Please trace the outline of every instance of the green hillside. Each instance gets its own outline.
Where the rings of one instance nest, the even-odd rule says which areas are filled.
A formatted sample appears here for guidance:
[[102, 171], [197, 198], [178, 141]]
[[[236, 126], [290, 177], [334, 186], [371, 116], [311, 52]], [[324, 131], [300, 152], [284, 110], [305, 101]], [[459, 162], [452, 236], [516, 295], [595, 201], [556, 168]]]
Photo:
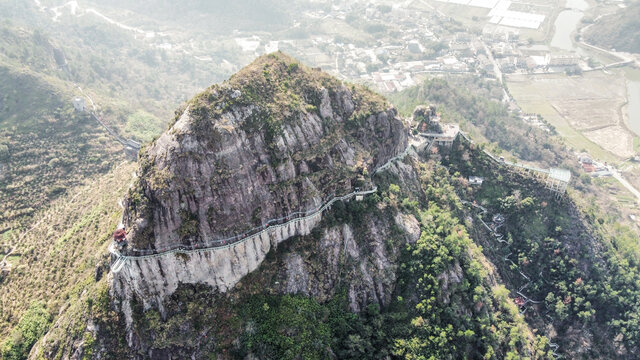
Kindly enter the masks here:
[[640, 17], [640, 3], [636, 2], [629, 2], [627, 7], [619, 9], [616, 13], [604, 17], [587, 29], [585, 36], [585, 40], [589, 43], [608, 49], [614, 49], [625, 52], [640, 53], [640, 23], [638, 20]]
[[0, 84], [0, 162], [2, 169], [0, 176], [0, 225], [32, 214], [53, 199], [66, 192], [69, 187], [85, 183], [97, 175], [106, 173], [116, 162], [124, 160], [122, 146], [114, 141], [106, 132], [89, 114], [75, 111], [71, 103], [74, 95], [71, 91], [54, 80], [27, 70], [0, 66], [0, 76], [3, 80]]
[[[66, 4], [56, 21], [52, 8], [68, 1], [41, 0], [45, 12], [32, 0], [3, 0], [0, 6], [0, 360], [49, 359], [368, 359], [409, 360], [470, 359], [637, 359], [640, 349], [640, 235], [635, 218], [615, 198], [620, 195], [612, 178], [593, 178], [584, 172], [551, 125], [548, 132], [528, 124], [503, 102], [504, 86], [470, 74], [442, 75], [384, 98], [363, 86], [348, 83], [360, 60], [350, 48], [374, 48], [363, 53], [394, 66], [414, 25], [419, 38], [464, 39], [463, 27], [443, 18], [411, 19], [413, 10], [425, 4], [388, 2], [370, 9], [344, 2], [262, 0], [214, 1], [127, 0], [81, 1], [77, 15]], [[640, 2], [628, 3], [627, 7], [602, 18], [584, 33], [585, 42], [617, 51], [640, 52]], [[445, 123], [456, 123], [474, 142], [458, 137], [451, 147], [430, 147], [407, 125], [416, 106], [435, 104]], [[545, 174], [522, 171], [489, 156], [484, 150], [509, 161], [569, 169], [573, 177], [566, 195], [558, 196], [545, 187]], [[297, 49], [325, 69], [344, 68], [339, 79], [278, 52], [249, 61], [277, 40], [281, 49]], [[120, 273], [109, 272], [119, 255], [109, 253], [113, 232], [121, 223], [127, 226], [128, 258]], [[144, 143], [140, 155], [127, 151], [94, 119], [93, 112], [120, 135]], [[244, 50], [240, 43], [255, 34], [259, 50]], [[81, 96], [91, 111], [75, 111], [71, 100]], [[391, 30], [391, 21], [408, 22], [409, 32]], [[368, 193], [341, 201], [327, 201], [362, 190]], [[435, 21], [427, 37], [422, 21]], [[470, 183], [472, 175], [484, 178], [481, 186]], [[98, 13], [128, 25], [120, 27]], [[132, 255], [154, 253], [143, 260]], [[364, 9], [356, 20], [354, 9]], [[461, 32], [438, 31], [450, 27]]]
[[[70, 295], [62, 313], [55, 312], [59, 303], [49, 304], [50, 322], [42, 313], [40, 301], [46, 281], [31, 281], [34, 304], [31, 310], [25, 304], [13, 305], [12, 324], [40, 319], [39, 323], [56, 323], [31, 353], [34, 358], [66, 357], [75, 352], [92, 359], [111, 354], [120, 358], [158, 356], [235, 359], [249, 357], [272, 358], [421, 359], [462, 358], [508, 359], [597, 358], [633, 359], [638, 349], [638, 307], [640, 303], [637, 233], [619, 223], [619, 218], [598, 208], [593, 201], [599, 190], [592, 185], [576, 179], [566, 197], [558, 198], [538, 179], [494, 162], [483, 151], [488, 145], [471, 144], [459, 139], [450, 150], [405, 158], [399, 172], [385, 172], [372, 176], [379, 192], [362, 202], [337, 203], [324, 216], [318, 230], [289, 240], [270, 253], [262, 264], [227, 293], [218, 293], [203, 285], [180, 285], [161, 310], [144, 307], [142, 298], [132, 300], [132, 330], [136, 342], [133, 349], [126, 344], [123, 312], [114, 311], [120, 300], [108, 297], [108, 285], [101, 276], [77, 275], [83, 280]], [[338, 285], [326, 282], [326, 264], [322, 258], [323, 234], [348, 226], [353, 229], [354, 243], [365, 246], [372, 239], [371, 224], [380, 225], [400, 212], [417, 218], [420, 236], [415, 243], [403, 242], [401, 229], [391, 226], [386, 235], [385, 251], [397, 252], [398, 266], [390, 303], [384, 306], [374, 302], [354, 313], [349, 308], [350, 257], [339, 253], [338, 272], [343, 275]], [[532, 130], [521, 130], [507, 121], [517, 121], [491, 99], [491, 91], [470, 96], [450, 82], [436, 81], [411, 90], [398, 100], [403, 105], [428, 101], [444, 104], [442, 111], [485, 138], [495, 139], [494, 150], [503, 144], [514, 153], [548, 162], [544, 150], [558, 145], [558, 160], [569, 157], [562, 146], [539, 139], [521, 148]], [[302, 263], [314, 269], [314, 280], [322, 286], [336, 286], [332, 296], [321, 299], [283, 292], [279, 285], [292, 253], [302, 257]], [[93, 246], [96, 252], [105, 251], [111, 229], [100, 226]], [[270, 96], [255, 100], [281, 99], [278, 94], [291, 90], [282, 84], [276, 90], [254, 80], [259, 89], [270, 89]], [[488, 230], [483, 222], [491, 223], [494, 214], [503, 214], [505, 220], [498, 230]], [[481, 187], [471, 186], [466, 179], [475, 174], [486, 179]], [[504, 142], [491, 128], [503, 125], [510, 137]], [[416, 172], [418, 189], [408, 184], [404, 174]], [[98, 209], [114, 223], [118, 210]], [[273, 69], [281, 81], [288, 68]], [[16, 292], [17, 282], [7, 283], [6, 291]], [[19, 334], [23, 327], [14, 325], [12, 334]], [[4, 348], [15, 349], [9, 339]], [[531, 300], [519, 307], [515, 301]], [[215, 86], [203, 94], [214, 93]], [[65, 292], [64, 285], [54, 291]], [[258, 76], [249, 68], [246, 73]]]

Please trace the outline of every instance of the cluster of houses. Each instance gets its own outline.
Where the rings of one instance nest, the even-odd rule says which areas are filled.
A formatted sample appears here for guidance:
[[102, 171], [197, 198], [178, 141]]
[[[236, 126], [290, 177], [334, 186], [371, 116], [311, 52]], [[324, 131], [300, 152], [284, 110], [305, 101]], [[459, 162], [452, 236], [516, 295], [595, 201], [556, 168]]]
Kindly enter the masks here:
[[[552, 54], [550, 48], [545, 45], [530, 45], [526, 42], [520, 40], [517, 31], [511, 31], [503, 29], [497, 29], [493, 28], [489, 32], [485, 27], [482, 38], [487, 44], [491, 52], [503, 73], [514, 73], [518, 72], [525, 73], [566, 72], [576, 72], [589, 68], [586, 62], [579, 56], [575, 54]], [[478, 57], [481, 70], [482, 69], [490, 73], [493, 65], [485, 55]]]
[[608, 170], [606, 162], [605, 164], [594, 161], [587, 153], [583, 153], [578, 155], [578, 160], [581, 165], [582, 169], [591, 176], [596, 177], [610, 176], [613, 174]]

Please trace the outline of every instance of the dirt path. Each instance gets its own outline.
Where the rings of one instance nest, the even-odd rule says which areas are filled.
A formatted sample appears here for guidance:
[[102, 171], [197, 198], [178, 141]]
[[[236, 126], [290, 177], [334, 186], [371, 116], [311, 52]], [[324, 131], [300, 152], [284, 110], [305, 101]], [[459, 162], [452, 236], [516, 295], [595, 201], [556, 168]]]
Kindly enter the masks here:
[[[0, 262], [0, 271], [1, 271], [5, 270], [5, 267], [7, 267], [6, 259], [13, 253], [15, 249], [14, 247], [10, 247], [10, 249], [8, 253], [4, 255], [3, 259]], [[10, 266], [8, 268], [10, 271]], [[3, 246], [5, 246], [4, 244]], [[8, 246], [7, 244], [6, 246]]]

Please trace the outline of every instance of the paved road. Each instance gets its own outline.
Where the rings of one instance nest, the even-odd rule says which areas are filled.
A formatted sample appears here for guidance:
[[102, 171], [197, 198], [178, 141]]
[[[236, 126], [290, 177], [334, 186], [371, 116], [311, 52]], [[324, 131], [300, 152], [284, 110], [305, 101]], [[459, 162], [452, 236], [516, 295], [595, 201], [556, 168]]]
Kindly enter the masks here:
[[495, 74], [500, 84], [503, 84], [503, 76], [498, 63], [493, 56], [492, 52], [491, 51], [484, 41], [482, 41], [485, 50], [488, 57], [493, 64]]
[[612, 167], [608, 167], [608, 169], [612, 174], [613, 177], [617, 180], [638, 199], [638, 202], [640, 202], [640, 191], [639, 191], [635, 188], [625, 179], [622, 176], [616, 169]]

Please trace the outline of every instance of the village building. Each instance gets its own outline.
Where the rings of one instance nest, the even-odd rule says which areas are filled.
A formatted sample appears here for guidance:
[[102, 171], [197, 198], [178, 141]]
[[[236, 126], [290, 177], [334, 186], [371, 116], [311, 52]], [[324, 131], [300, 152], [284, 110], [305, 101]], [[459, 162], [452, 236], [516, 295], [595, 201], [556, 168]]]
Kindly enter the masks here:
[[468, 180], [470, 185], [482, 185], [484, 178], [477, 176], [469, 176]]
[[80, 97], [77, 97], [72, 100], [72, 102], [73, 106], [76, 111], [83, 112], [85, 111], [85, 103], [84, 99]]
[[425, 137], [433, 142], [435, 145], [447, 147], [451, 147], [454, 141], [457, 137], [460, 131], [459, 125], [455, 124], [441, 124], [442, 132], [421, 132], [419, 136]]
[[555, 55], [547, 54], [546, 57], [547, 64], [550, 66], [576, 66], [579, 64], [580, 58], [579, 56], [571, 54], [563, 55]]

